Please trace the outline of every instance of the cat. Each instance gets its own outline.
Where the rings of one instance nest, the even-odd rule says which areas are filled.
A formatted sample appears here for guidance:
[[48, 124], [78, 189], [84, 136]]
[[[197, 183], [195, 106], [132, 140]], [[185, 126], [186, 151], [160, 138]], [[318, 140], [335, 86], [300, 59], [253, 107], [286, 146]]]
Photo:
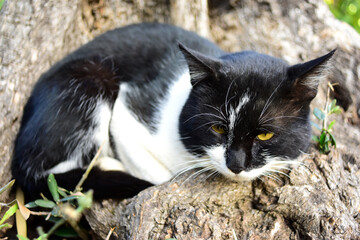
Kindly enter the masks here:
[[49, 174], [53, 173], [59, 185], [69, 190], [73, 189], [100, 146], [103, 146], [100, 158], [83, 185], [85, 189], [94, 189], [95, 198], [127, 198], [150, 186], [163, 183], [180, 173], [197, 168], [202, 172], [219, 173], [233, 180], [253, 180], [273, 171], [278, 171], [285, 165], [297, 159], [309, 146], [311, 132], [309, 117], [309, 104], [316, 95], [320, 79], [326, 76], [326, 69], [334, 50], [321, 57], [301, 64], [291, 65], [280, 59], [252, 51], [228, 53], [220, 49], [217, 45], [195, 33], [170, 25], [155, 23], [142, 23], [119, 28], [101, 35], [64, 58], [42, 75], [35, 86], [25, 107], [21, 124], [15, 143], [12, 165], [12, 173], [18, 184], [29, 197], [37, 198], [40, 192], [48, 193], [46, 179]]

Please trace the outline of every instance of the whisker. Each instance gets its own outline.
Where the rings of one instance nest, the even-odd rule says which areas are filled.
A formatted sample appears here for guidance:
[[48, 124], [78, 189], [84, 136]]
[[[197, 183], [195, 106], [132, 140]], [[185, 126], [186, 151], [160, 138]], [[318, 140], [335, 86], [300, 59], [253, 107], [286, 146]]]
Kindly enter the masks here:
[[[226, 104], [227, 108], [228, 108], [230, 107], [228, 107], [229, 105], [229, 104], [232, 100], [233, 99], [237, 96], [235, 95], [231, 97]], [[231, 111], [232, 110], [234, 110], [232, 106], [230, 106]]]
[[262, 174], [262, 175], [257, 177], [257, 179], [261, 180], [265, 185], [265, 181], [260, 177], [266, 176]]
[[222, 122], [218, 121], [213, 121], [203, 124], [196, 128], [191, 131], [199, 130], [198, 129], [210, 124], [215, 125], [216, 124], [220, 125], [224, 125]]
[[275, 89], [267, 100], [267, 101], [264, 106], [261, 113], [260, 114], [258, 122], [260, 123], [262, 120], [263, 115], [271, 104], [273, 100], [272, 98], [275, 93], [281, 85], [283, 81], [281, 81], [277, 87]]
[[217, 169], [213, 170], [214, 171], [210, 173], [204, 180], [205, 181], [211, 177], [215, 177], [220, 173], [216, 170]]
[[181, 164], [178, 165], [189, 164], [191, 165], [187, 166], [186, 166], [182, 169], [178, 171], [172, 180], [172, 182], [178, 177], [186, 172], [190, 171], [191, 170], [195, 170], [193, 169], [208, 167], [210, 164], [210, 160], [208, 159], [194, 159], [196, 160], [189, 161], [185, 163]]
[[227, 91], [225, 99], [225, 111], [227, 116], [229, 115], [228, 112], [228, 107], [227, 107], [229, 102], [228, 99], [228, 98], [231, 88], [235, 81], [235, 79], [233, 79], [228, 88]]
[[271, 118], [270, 118], [262, 121], [260, 124], [264, 124], [265, 123], [276, 119], [287, 118], [291, 118], [303, 120], [307, 120], [307, 118], [300, 117], [294, 116], [279, 116]]
[[225, 120], [223, 118], [215, 114], [209, 113], [199, 113], [201, 114], [197, 114], [189, 118], [185, 121], [183, 122], [185, 123], [196, 117], [205, 116], [210, 116], [215, 117], [221, 120]]
[[185, 179], [181, 184], [181, 186], [187, 181], [192, 178], [195, 178], [202, 173], [210, 170], [214, 167], [211, 166], [206, 166], [208, 167], [202, 168], [199, 170], [195, 172]]
[[271, 166], [273, 169], [273, 167], [277, 169], [284, 170], [286, 170], [291, 171], [292, 169], [288, 167], [278, 166], [274, 165], [276, 166]]
[[290, 176], [287, 174], [281, 171], [276, 170], [272, 169], [268, 170], [268, 171], [277, 173], [287, 176], [290, 180]]
[[220, 113], [220, 114], [224, 121], [225, 119], [226, 121], [226, 118], [224, 114], [223, 113], [220, 108], [215, 108], [217, 107], [208, 104], [204, 104], [204, 106], [208, 107], [213, 109], [219, 113]]
[[208, 166], [199, 170], [195, 173], [190, 176], [189, 178], [193, 178], [191, 177], [195, 178], [199, 176], [201, 174], [208, 171], [213, 169], [213, 168], [212, 166]]
[[184, 165], [188, 165], [194, 163], [199, 163], [208, 162], [211, 160], [207, 159], [193, 159], [195, 160], [191, 160], [181, 163], [177, 164], [174, 166], [179, 167]]
[[[262, 124], [262, 127], [267, 127], [265, 126], [272, 128], [279, 129], [280, 130], [284, 130], [282, 131], [286, 130], [286, 129], [280, 126], [275, 125], [271, 124]], [[264, 128], [259, 128], [262, 129], [266, 129]]]
[[272, 174], [267, 172], [268, 173], [266, 173], [263, 175], [274, 180], [275, 181], [279, 182], [277, 183], [282, 183], [283, 185], [283, 181], [279, 178], [273, 175]]

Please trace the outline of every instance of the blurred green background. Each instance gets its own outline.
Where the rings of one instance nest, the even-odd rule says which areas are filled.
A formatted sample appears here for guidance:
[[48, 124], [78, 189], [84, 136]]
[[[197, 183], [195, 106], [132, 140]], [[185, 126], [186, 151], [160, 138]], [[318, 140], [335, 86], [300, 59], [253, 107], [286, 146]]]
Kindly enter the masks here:
[[335, 16], [337, 18], [348, 23], [353, 27], [360, 33], [360, 0], [324, 0], [328, 5], [331, 11]]
[[0, 0], [0, 11], [2, 7], [5, 1], [6, 0]]

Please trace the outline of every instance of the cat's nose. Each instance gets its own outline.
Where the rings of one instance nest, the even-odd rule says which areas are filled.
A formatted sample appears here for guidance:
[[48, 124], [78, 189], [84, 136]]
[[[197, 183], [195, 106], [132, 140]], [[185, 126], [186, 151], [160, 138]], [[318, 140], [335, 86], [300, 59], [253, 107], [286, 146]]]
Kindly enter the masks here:
[[241, 171], [245, 170], [246, 165], [245, 167], [246, 154], [244, 150], [243, 149], [240, 149], [236, 150], [229, 150], [227, 154], [226, 164], [229, 170], [236, 174], [240, 173]]
[[241, 172], [241, 171], [245, 169], [243, 168], [235, 165], [231, 165], [227, 167], [234, 173], [237, 174]]

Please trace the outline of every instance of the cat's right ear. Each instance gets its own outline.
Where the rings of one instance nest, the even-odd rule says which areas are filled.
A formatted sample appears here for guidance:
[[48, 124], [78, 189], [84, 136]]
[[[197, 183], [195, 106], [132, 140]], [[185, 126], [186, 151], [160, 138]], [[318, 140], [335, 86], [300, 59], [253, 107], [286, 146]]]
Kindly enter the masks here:
[[182, 44], [178, 43], [179, 48], [184, 56], [185, 59], [188, 65], [191, 78], [191, 84], [194, 86], [201, 81], [206, 79], [213, 78], [218, 78], [217, 73], [217, 71], [220, 65], [219, 61], [194, 50], [190, 49], [186, 47]]
[[335, 53], [336, 49], [335, 49], [324, 55], [320, 57], [304, 63], [291, 66], [288, 70], [288, 76], [293, 83], [291, 94], [293, 98], [304, 101], [304, 100], [308, 101], [313, 99], [316, 96], [319, 83], [322, 79], [327, 77], [328, 70], [330, 67], [330, 60], [334, 53]]

